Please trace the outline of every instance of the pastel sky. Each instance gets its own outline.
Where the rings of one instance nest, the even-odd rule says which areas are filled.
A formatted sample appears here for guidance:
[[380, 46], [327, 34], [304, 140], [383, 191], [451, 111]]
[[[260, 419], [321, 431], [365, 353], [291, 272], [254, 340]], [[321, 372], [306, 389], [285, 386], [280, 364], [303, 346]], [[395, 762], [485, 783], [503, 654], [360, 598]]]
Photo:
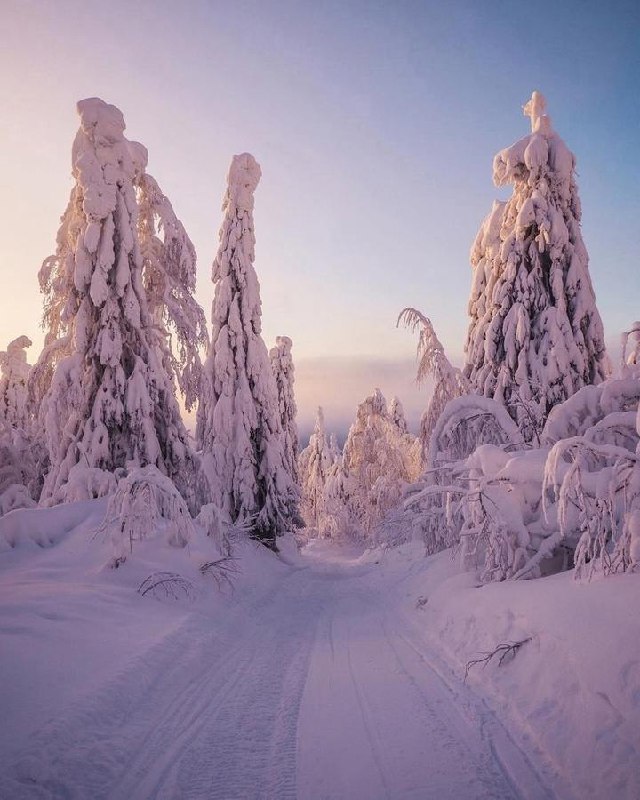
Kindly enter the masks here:
[[317, 403], [327, 406], [328, 426], [344, 430], [357, 402], [379, 384], [386, 394], [399, 393], [415, 425], [426, 394], [412, 386], [415, 337], [394, 327], [399, 310], [412, 304], [430, 316], [452, 359], [460, 361], [467, 323], [466, 306], [470, 283], [469, 247], [494, 198], [509, 195], [491, 184], [492, 155], [529, 131], [520, 108], [535, 88], [545, 93], [554, 125], [576, 155], [583, 212], [583, 233], [591, 259], [591, 273], [609, 341], [640, 315], [639, 261], [640, 5], [636, 0], [519, 3], [493, 0], [458, 2], [352, 0], [131, 2], [123, 0], [0, 0], [0, 155], [2, 235], [0, 239], [0, 346], [24, 332], [34, 340], [33, 361], [42, 343], [37, 272], [43, 258], [55, 249], [55, 234], [71, 188], [70, 147], [78, 125], [75, 102], [96, 95], [124, 111], [128, 137], [143, 142], [149, 150], [149, 169], [168, 195], [194, 241], [199, 257], [198, 297], [208, 313], [211, 300], [210, 265], [216, 250], [226, 172], [232, 155], [249, 150], [262, 165], [263, 179], [256, 193], [257, 270], [262, 288], [265, 341], [284, 333], [294, 340], [301, 427], [306, 434]]

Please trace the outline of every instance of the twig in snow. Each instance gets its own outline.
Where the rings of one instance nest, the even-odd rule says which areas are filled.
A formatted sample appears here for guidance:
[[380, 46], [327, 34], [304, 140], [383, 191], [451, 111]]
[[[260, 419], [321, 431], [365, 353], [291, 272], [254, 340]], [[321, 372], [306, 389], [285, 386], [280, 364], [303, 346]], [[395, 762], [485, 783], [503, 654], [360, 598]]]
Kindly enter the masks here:
[[465, 670], [465, 676], [464, 681], [466, 682], [470, 668], [477, 664], [483, 664], [485, 667], [494, 657], [498, 657], [498, 665], [500, 666], [504, 663], [512, 660], [520, 648], [525, 644], [531, 641], [532, 637], [527, 638], [516, 642], [501, 643], [492, 651], [484, 653], [482, 657], [470, 660], [466, 665]]

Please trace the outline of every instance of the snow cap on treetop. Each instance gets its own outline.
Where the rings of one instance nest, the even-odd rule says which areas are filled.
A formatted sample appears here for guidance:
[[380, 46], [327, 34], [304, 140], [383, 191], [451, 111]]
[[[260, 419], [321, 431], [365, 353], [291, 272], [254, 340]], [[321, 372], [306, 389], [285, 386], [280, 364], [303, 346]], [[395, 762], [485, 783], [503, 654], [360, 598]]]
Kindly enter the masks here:
[[223, 204], [223, 211], [229, 206], [235, 206], [238, 210], [253, 211], [254, 203], [253, 193], [257, 187], [261, 177], [261, 170], [259, 165], [252, 155], [247, 152], [233, 157], [229, 170], [227, 191]]
[[283, 347], [285, 351], [291, 350], [292, 346], [292, 341], [290, 337], [286, 336], [276, 336], [276, 345], [279, 347]]
[[546, 110], [546, 99], [539, 91], [533, 91], [532, 95], [528, 102], [523, 107], [523, 114], [530, 117], [531, 121], [531, 128], [532, 132], [537, 132], [549, 135], [552, 131], [551, 120], [549, 116], [544, 113]]
[[122, 112], [115, 106], [108, 104], [99, 98], [94, 97], [78, 101], [77, 108], [83, 130], [96, 146], [110, 146], [123, 139], [125, 124]]

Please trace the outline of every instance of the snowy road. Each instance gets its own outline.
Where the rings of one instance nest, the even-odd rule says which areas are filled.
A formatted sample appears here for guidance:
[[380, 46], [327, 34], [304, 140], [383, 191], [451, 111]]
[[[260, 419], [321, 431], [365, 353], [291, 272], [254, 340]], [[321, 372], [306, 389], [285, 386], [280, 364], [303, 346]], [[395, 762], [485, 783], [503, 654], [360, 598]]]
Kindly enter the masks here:
[[397, 608], [395, 587], [375, 564], [357, 565], [321, 554], [308, 558], [306, 568], [293, 569], [266, 595], [243, 601], [212, 630], [207, 617], [197, 612], [186, 617], [184, 624], [88, 698], [73, 712], [61, 717], [30, 739], [28, 748], [0, 782], [2, 798], [111, 798], [118, 800], [157, 798], [219, 798], [223, 800], [258, 798], [336, 798], [372, 800], [379, 798], [549, 798], [528, 761], [485, 705], [443, 667]]

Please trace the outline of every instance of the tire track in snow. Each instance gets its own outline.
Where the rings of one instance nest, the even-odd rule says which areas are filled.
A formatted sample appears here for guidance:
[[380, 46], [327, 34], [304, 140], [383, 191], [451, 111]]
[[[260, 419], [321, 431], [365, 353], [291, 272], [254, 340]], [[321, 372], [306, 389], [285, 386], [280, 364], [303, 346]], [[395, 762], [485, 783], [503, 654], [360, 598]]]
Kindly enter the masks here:
[[371, 712], [361, 690], [353, 667], [351, 655], [351, 641], [347, 645], [347, 662], [350, 676], [360, 712], [360, 714], [370, 747], [374, 762], [376, 766], [385, 795], [388, 799], [390, 797], [389, 788], [385, 770], [383, 766], [383, 756], [381, 746], [377, 736], [375, 736], [373, 727], [369, 720]]

